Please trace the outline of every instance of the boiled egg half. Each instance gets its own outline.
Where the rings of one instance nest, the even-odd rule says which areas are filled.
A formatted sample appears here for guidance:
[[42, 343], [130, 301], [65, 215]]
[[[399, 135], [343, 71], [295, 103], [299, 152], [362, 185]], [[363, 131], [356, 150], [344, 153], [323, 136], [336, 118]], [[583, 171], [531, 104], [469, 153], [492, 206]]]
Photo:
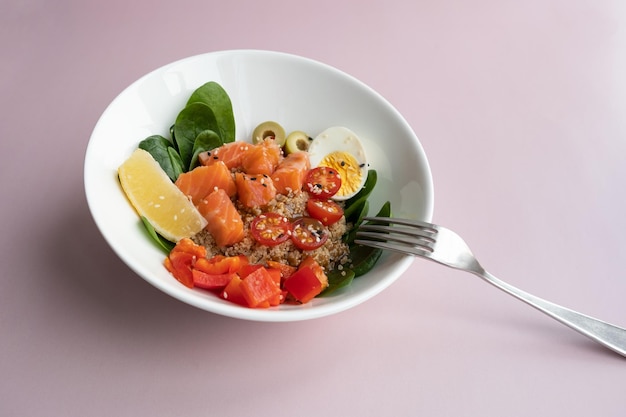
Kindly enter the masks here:
[[363, 187], [367, 177], [368, 165], [364, 148], [361, 141], [355, 133], [346, 127], [337, 126], [326, 129], [313, 139], [308, 149], [311, 166], [315, 167], [320, 166], [326, 166], [335, 169], [340, 175], [342, 182], [341, 188], [332, 198], [336, 200], [345, 200], [353, 196]]

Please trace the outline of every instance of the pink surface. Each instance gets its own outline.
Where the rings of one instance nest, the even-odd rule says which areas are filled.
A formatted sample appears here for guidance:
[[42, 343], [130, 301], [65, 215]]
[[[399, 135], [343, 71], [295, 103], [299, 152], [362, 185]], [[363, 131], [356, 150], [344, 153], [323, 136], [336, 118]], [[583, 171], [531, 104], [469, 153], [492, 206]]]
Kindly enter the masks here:
[[110, 250], [93, 224], [85, 201], [82, 179], [83, 158], [89, 135], [105, 106], [132, 81], [154, 68], [186, 56], [222, 49], [253, 48], [283, 51], [317, 59], [352, 74], [379, 91], [397, 107], [413, 127], [429, 155], [436, 184], [435, 221], [455, 229], [466, 238], [484, 265], [495, 275], [534, 294], [626, 327], [626, 274], [623, 266], [626, 250], [626, 5], [619, 1], [345, 1], [202, 1], [150, 2], [10, 1], [0, 7], [0, 102], [2, 114], [2, 237], [0, 295], [0, 416], [201, 416], [319, 416], [543, 416], [624, 416], [626, 360], [471, 276], [417, 259], [403, 278], [372, 300], [349, 311], [314, 321], [281, 324], [245, 322], [209, 314], [167, 297], [132, 273]]

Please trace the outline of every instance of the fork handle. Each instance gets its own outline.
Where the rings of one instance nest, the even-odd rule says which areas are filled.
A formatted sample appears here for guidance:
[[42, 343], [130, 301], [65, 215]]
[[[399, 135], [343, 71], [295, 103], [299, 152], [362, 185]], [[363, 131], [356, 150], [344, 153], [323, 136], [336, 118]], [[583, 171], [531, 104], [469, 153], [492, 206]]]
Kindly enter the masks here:
[[610, 324], [556, 304], [535, 296], [519, 289], [497, 278], [485, 270], [480, 271], [472, 271], [477, 275], [496, 287], [541, 311], [549, 316], [620, 354], [626, 357], [626, 329]]

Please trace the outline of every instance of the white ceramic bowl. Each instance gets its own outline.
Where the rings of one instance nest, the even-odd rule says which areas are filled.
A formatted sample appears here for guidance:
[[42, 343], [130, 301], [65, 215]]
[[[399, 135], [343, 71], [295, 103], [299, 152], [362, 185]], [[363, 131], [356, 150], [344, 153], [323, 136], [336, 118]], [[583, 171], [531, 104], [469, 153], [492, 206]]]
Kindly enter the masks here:
[[284, 305], [269, 309], [248, 309], [222, 300], [212, 293], [197, 289], [189, 289], [177, 282], [163, 267], [164, 254], [146, 235], [136, 213], [127, 200], [117, 180], [117, 169], [138, 145], [139, 141], [154, 133], [169, 137], [169, 128], [194, 89], [208, 81], [215, 81], [222, 85], [232, 100], [238, 139], [248, 141], [255, 126], [264, 120], [276, 120], [284, 126], [286, 131], [303, 130], [313, 136], [330, 126], [342, 125], [351, 129], [362, 139], [371, 165], [379, 174], [378, 184], [370, 198], [370, 214], [374, 214], [386, 200], [390, 200], [394, 216], [431, 220], [433, 205], [433, 188], [431, 174], [424, 150], [411, 128], [395, 108], [376, 92], [356, 79], [332, 67], [309, 59], [282, 53], [253, 50], [235, 50], [202, 54], [171, 63], [145, 75], [127, 88], [107, 107], [94, 129], [87, 149], [84, 168], [86, 196], [93, 218], [108, 244], [131, 269], [160, 290], [186, 303], [211, 312], [236, 318], [261, 321], [292, 321], [316, 318], [346, 310], [371, 298], [393, 283], [411, 265], [412, 257], [385, 252], [374, 269], [367, 274], [354, 280], [351, 286], [328, 297], [315, 299], [306, 305]]

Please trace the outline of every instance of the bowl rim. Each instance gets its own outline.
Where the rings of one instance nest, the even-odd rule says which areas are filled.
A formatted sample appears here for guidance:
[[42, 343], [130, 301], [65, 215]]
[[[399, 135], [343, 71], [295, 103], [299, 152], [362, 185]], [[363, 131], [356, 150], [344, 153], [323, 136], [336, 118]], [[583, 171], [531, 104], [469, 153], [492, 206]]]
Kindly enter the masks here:
[[424, 194], [423, 220], [430, 221], [434, 210], [434, 188], [431, 168], [425, 151], [417, 136], [404, 117], [393, 105], [374, 89], [355, 77], [335, 67], [311, 58], [284, 52], [259, 49], [231, 49], [202, 53], [178, 59], [154, 69], [135, 80], [120, 91], [104, 110], [94, 127], [89, 140], [85, 154], [84, 171], [84, 186], [89, 209], [98, 229], [109, 246], [124, 263], [140, 277], [167, 294], [185, 303], [206, 311], [233, 318], [255, 321], [274, 322], [300, 321], [318, 318], [341, 312], [356, 306], [374, 297], [400, 278], [413, 262], [413, 257], [407, 255], [393, 254], [396, 259], [390, 271], [392, 278], [379, 280], [365, 291], [343, 298], [336, 303], [331, 302], [312, 306], [300, 305], [266, 309], [254, 309], [238, 306], [215, 297], [215, 300], [197, 296], [197, 291], [178, 285], [184, 288], [174, 288], [158, 279], [153, 279], [141, 268], [128, 260], [122, 250], [112, 243], [106, 227], [98, 216], [90, 185], [93, 154], [93, 142], [106, 116], [123, 97], [126, 92], [141, 83], [146, 79], [171, 68], [197, 60], [208, 59], [231, 55], [255, 55], [273, 57], [280, 57], [313, 65], [342, 77], [374, 96], [392, 112], [394, 116], [413, 137], [415, 144], [419, 151], [419, 158], [422, 164]]

